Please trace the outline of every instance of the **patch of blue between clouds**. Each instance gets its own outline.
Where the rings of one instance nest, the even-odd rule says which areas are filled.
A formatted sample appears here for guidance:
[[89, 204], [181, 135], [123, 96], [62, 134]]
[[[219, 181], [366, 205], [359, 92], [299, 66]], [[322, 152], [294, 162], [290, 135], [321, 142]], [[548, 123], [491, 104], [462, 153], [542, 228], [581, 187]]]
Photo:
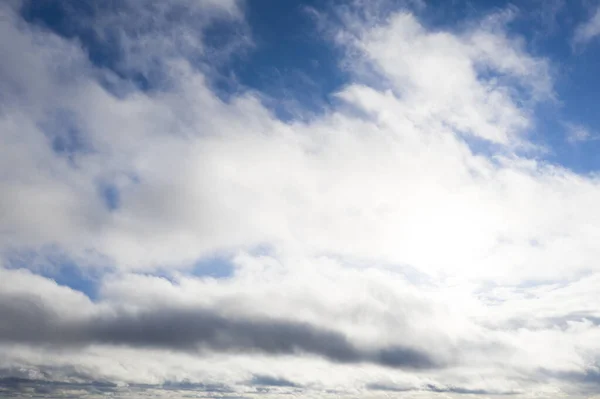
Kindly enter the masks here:
[[[308, 11], [309, 7], [322, 8], [322, 1], [296, 1], [265, 0], [260, 2], [247, 2], [245, 12], [246, 19], [251, 29], [252, 39], [257, 46], [241, 57], [234, 57], [230, 63], [222, 66], [220, 71], [223, 76], [235, 76], [241, 86], [256, 90], [265, 95], [264, 102], [280, 119], [287, 121], [323, 113], [332, 103], [331, 94], [339, 90], [348, 81], [348, 77], [340, 68], [342, 52], [318, 31], [316, 22]], [[205, 33], [209, 46], [213, 37], [217, 37], [210, 29]]]
[[67, 262], [59, 265], [56, 272], [47, 274], [41, 274], [45, 277], [53, 279], [57, 284], [62, 285], [83, 293], [94, 301], [98, 299], [100, 280], [100, 276], [91, 271], [85, 271], [73, 263]]
[[[113, 179], [101, 179], [97, 184], [97, 193], [107, 209], [110, 211], [116, 211], [121, 207], [122, 201], [122, 191], [125, 190], [141, 183], [140, 177], [134, 173], [121, 173], [118, 175], [113, 177]], [[119, 179], [121, 184], [116, 183], [117, 178]]]
[[[217, 93], [225, 99], [233, 94], [246, 89], [256, 90], [263, 94], [264, 103], [281, 119], [288, 120], [296, 118], [303, 114], [320, 114], [331, 102], [331, 93], [337, 91], [348, 79], [339, 67], [341, 52], [317, 31], [315, 22], [307, 11], [307, 7], [319, 6], [320, 1], [290, 1], [266, 0], [261, 2], [248, 2], [245, 6], [245, 17], [251, 29], [252, 39], [258, 46], [235, 55], [227, 62], [214, 64], [210, 82]], [[112, 79], [108, 76], [100, 76], [99, 79], [105, 88], [117, 95], [127, 92], [120, 86], [133, 85], [144, 92], [161, 86], [160, 78], [145, 71], [123, 70], [121, 63], [123, 54], [117, 38], [106, 34], [101, 40], [92, 27], [81, 21], [92, 20], [101, 12], [119, 12], [119, 7], [111, 2], [106, 6], [90, 0], [48, 0], [42, 1], [26, 0], [21, 10], [22, 17], [28, 22], [47, 29], [67, 39], [77, 39], [87, 53], [91, 64], [113, 72], [118, 79]], [[206, 28], [203, 35], [207, 54], [218, 51], [236, 38], [240, 33], [232, 23], [216, 21]], [[202, 59], [196, 54], [186, 54], [187, 59], [201, 68]], [[169, 23], [179, 24], [176, 12]]]
[[63, 256], [50, 254], [43, 254], [33, 251], [23, 251], [7, 255], [7, 269], [26, 269], [33, 273], [52, 280], [59, 285], [68, 287], [85, 295], [93, 301], [97, 300], [99, 296], [99, 287], [102, 276], [111, 271], [108, 270], [101, 270], [97, 268], [81, 268], [73, 261]]
[[105, 205], [109, 210], [113, 211], [119, 208], [120, 204], [120, 193], [118, 188], [114, 184], [106, 183], [100, 185], [99, 190], [100, 195]]
[[76, 116], [67, 110], [58, 110], [48, 115], [40, 122], [40, 126], [47, 138], [49, 145], [57, 156], [66, 158], [72, 166], [76, 166], [76, 155], [79, 153], [87, 153], [92, 151], [85, 139], [85, 135], [78, 123]]
[[189, 272], [192, 275], [196, 277], [208, 277], [218, 279], [228, 278], [233, 276], [235, 268], [230, 258], [222, 256], [213, 256], [211, 257], [203, 258], [195, 263]]
[[[185, 268], [179, 268], [171, 269], [165, 268], [158, 272], [153, 273], [153, 275], [164, 278], [171, 282], [175, 282], [172, 277], [173, 271], [184, 271], [187, 275], [199, 278], [203, 278], [226, 279], [231, 278], [235, 275], [236, 267], [234, 261], [235, 254], [228, 252], [221, 252], [205, 256], [199, 259], [189, 267]], [[266, 257], [274, 256], [273, 249], [267, 245], [257, 245], [249, 250], [248, 254], [255, 257], [267, 256]]]
[[173, 284], [177, 284], [177, 275], [199, 278], [222, 279], [227, 279], [233, 277], [235, 273], [235, 266], [230, 254], [215, 254], [203, 257], [197, 260], [190, 265], [177, 267], [173, 266], [165, 266], [145, 274], [152, 276], [162, 278]]
[[[119, 78], [133, 85], [138, 89], [145, 91], [151, 89], [151, 82], [145, 74], [138, 71], [126, 71], [121, 68], [122, 52], [117, 34], [110, 35], [110, 31], [103, 32], [102, 39], [89, 23], [102, 12], [111, 9], [115, 12], [119, 12], [120, 7], [117, 2], [110, 1], [105, 3], [88, 0], [24, 0], [20, 12], [23, 19], [30, 24], [46, 29], [64, 38], [71, 40], [77, 40], [87, 54], [90, 62], [97, 67], [109, 70]], [[100, 83], [103, 83], [106, 89], [117, 94], [121, 91], [118, 87], [114, 87], [117, 83], [105, 76], [100, 76]]]
[[70, 156], [79, 149], [82, 148], [77, 131], [71, 127], [66, 127], [64, 130], [64, 134], [60, 135], [57, 135], [52, 138], [52, 143], [51, 145], [54, 152], [58, 154], [66, 154]]

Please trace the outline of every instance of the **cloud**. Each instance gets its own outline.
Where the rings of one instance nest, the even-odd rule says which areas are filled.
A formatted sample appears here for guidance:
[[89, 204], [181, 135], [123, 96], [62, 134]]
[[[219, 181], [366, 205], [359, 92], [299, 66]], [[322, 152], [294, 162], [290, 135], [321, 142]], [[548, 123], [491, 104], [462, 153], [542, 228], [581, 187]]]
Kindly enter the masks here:
[[567, 137], [567, 141], [571, 143], [583, 142], [596, 140], [600, 137], [592, 132], [585, 126], [577, 124], [571, 123], [566, 123]]
[[532, 13], [533, 20], [539, 23], [541, 27], [541, 30], [538, 34], [546, 36], [547, 35], [555, 34], [557, 30], [559, 17], [564, 11], [566, 7], [566, 0], [560, 0], [542, 1], [538, 0], [533, 2], [536, 8]]
[[[91, 379], [158, 384], [165, 380], [187, 378], [190, 384], [224, 383], [233, 385], [281, 369], [281, 378], [310, 389], [316, 382], [333, 387], [338, 379], [349, 386], [376, 383], [387, 367], [396, 372], [411, 371], [413, 377], [400, 385], [412, 387], [454, 387], [491, 392], [516, 391], [521, 389], [505, 376], [514, 368], [535, 375], [539, 367], [561, 359], [565, 364], [552, 364], [555, 372], [576, 372], [580, 352], [593, 349], [596, 336], [593, 327], [575, 323], [568, 328], [556, 329], [565, 322], [551, 321], [540, 329], [534, 325], [548, 314], [532, 305], [552, 304], [554, 315], [566, 314], [560, 298], [541, 297], [542, 301], [506, 298], [490, 293], [505, 302], [488, 321], [501, 321], [505, 312], [508, 317], [517, 313], [512, 308], [519, 309], [527, 323], [519, 328], [469, 325], [469, 318], [448, 317], [452, 309], [473, 312], [457, 295], [449, 307], [436, 309], [429, 296], [421, 305], [404, 288], [394, 275], [354, 270], [354, 283], [346, 271], [320, 264], [314, 265], [320, 276], [305, 272], [277, 278], [272, 287], [255, 279], [275, 275], [265, 271], [223, 284], [215, 284], [211, 280], [182, 278], [172, 282], [151, 276], [121, 276], [102, 290], [102, 301], [94, 305], [82, 294], [22, 270], [4, 271], [2, 291], [3, 320], [12, 320], [2, 328], [4, 361], [10, 364], [36, 365], [33, 369], [60, 364], [72, 365], [74, 369], [66, 373], [44, 370], [47, 379], [89, 374]], [[415, 354], [427, 353], [426, 358], [447, 363], [449, 346], [456, 348], [450, 369], [431, 364], [413, 363]], [[393, 347], [405, 348], [416, 345], [410, 358], [403, 349], [394, 357]], [[334, 296], [325, 289], [334, 281], [338, 288]], [[356, 375], [343, 368], [361, 363]], [[245, 363], [244, 356], [261, 357], [261, 361]], [[555, 349], [543, 356], [537, 352], [549, 345]], [[549, 292], [575, 298], [563, 289]], [[303, 302], [303, 317], [298, 317], [297, 304]], [[379, 300], [367, 299], [372, 292], [378, 292]], [[585, 292], [581, 287], [569, 287], [570, 291]], [[431, 355], [420, 347], [436, 348]], [[311, 363], [320, 358], [327, 360], [327, 364]], [[203, 300], [199, 303], [196, 292], [203, 292]], [[581, 302], [573, 301], [573, 308], [581, 308]], [[486, 375], [487, 384], [480, 383], [481, 375]], [[323, 370], [329, 370], [327, 379], [322, 377]], [[496, 348], [489, 346], [495, 340], [499, 341]], [[452, 298], [446, 292], [440, 299]], [[469, 375], [476, 364], [476, 375]], [[231, 359], [223, 363], [217, 362], [221, 358]], [[303, 366], [300, 359], [312, 362]], [[321, 281], [329, 273], [331, 280]], [[569, 320], [583, 320], [572, 315]], [[502, 369], [493, 365], [501, 361]], [[33, 352], [23, 351], [28, 346]]]
[[600, 9], [596, 9], [589, 20], [580, 24], [580, 25], [576, 27], [573, 39], [573, 43], [576, 45], [586, 45], [597, 36], [600, 35]]
[[5, 389], [8, 393], [21, 394], [25, 394], [32, 390], [36, 394], [57, 394], [64, 390], [83, 390], [90, 394], [92, 393], [115, 392], [119, 388], [115, 384], [103, 382], [77, 383], [63, 383], [55, 381], [35, 380], [13, 377], [7, 377], [5, 378], [0, 378], [0, 387]]
[[67, 347], [96, 344], [121, 345], [136, 347], [152, 347], [193, 352], [204, 350], [221, 352], [262, 353], [274, 355], [310, 354], [324, 357], [334, 362], [347, 363], [370, 362], [394, 368], [427, 368], [436, 367], [435, 361], [428, 355], [413, 349], [401, 347], [387, 347], [363, 350], [350, 343], [342, 334], [312, 326], [308, 324], [281, 320], [257, 319], [232, 319], [224, 317], [211, 310], [197, 308], [191, 309], [161, 308], [133, 311], [116, 309], [82, 318], [65, 317], [47, 306], [44, 302], [34, 296], [16, 295], [1, 295], [0, 316], [4, 322], [0, 330], [0, 342]]
[[516, 395], [518, 392], [507, 391], [503, 392], [490, 391], [485, 389], [476, 389], [456, 387], [441, 387], [427, 383], [424, 387], [405, 387], [392, 384], [382, 383], [372, 383], [367, 385], [366, 389], [376, 391], [395, 392], [402, 393], [400, 392], [421, 391], [439, 393], [451, 393], [465, 395], [492, 395], [496, 396], [507, 395]]
[[473, 389], [457, 387], [439, 387], [432, 385], [428, 385], [426, 389], [432, 392], [447, 393], [467, 394], [474, 395], [472, 394], [479, 395], [515, 395], [517, 392], [508, 391], [504, 392], [500, 392], [488, 391], [484, 389]]
[[268, 376], [261, 375], [259, 376], [254, 376], [250, 382], [251, 385], [265, 386], [288, 387], [298, 387], [298, 385], [293, 382], [288, 380], [284, 378], [279, 378]]
[[40, 395], [56, 397], [76, 397], [83, 394], [87, 397], [101, 397], [107, 395], [121, 395], [152, 394], [166, 397], [172, 392], [185, 395], [186, 391], [200, 392], [221, 395], [234, 393], [235, 391], [226, 386], [217, 384], [185, 383], [186, 382], [176, 383], [169, 382], [160, 385], [138, 384], [119, 385], [108, 382], [96, 381], [85, 381], [81, 382], [67, 381], [59, 381], [13, 377], [0, 378], [0, 393], [9, 397], [21, 397], [25, 395]]
[[404, 392], [413, 390], [409, 387], [405, 387], [397, 386], [392, 384], [380, 383], [371, 383], [366, 386], [367, 389], [377, 391], [399, 392]]
[[[494, 142], [507, 144], [519, 142], [519, 134], [530, 128], [530, 122], [526, 108], [517, 105], [516, 98], [519, 102], [552, 97], [552, 87], [548, 66], [545, 60], [532, 57], [526, 53], [519, 42], [506, 34], [503, 26], [510, 17], [510, 13], [491, 15], [480, 24], [461, 32], [427, 31], [412, 14], [400, 12], [394, 15], [386, 23], [371, 29], [361, 30], [342, 40], [359, 49], [399, 97], [405, 113], [414, 121], [427, 126], [443, 120], [457, 132], [473, 135]], [[448, 69], [452, 70], [451, 74], [443, 72]]]

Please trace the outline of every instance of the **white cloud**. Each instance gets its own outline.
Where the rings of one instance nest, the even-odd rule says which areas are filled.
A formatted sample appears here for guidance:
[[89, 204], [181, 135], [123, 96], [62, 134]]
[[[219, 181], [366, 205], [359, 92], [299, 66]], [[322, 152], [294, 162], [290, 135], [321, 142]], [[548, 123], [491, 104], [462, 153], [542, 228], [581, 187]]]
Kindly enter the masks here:
[[595, 11], [589, 20], [580, 24], [576, 29], [574, 34], [573, 41], [575, 45], [584, 45], [588, 43], [600, 34], [600, 8], [595, 10]]
[[593, 132], [592, 132], [585, 126], [579, 124], [571, 123], [566, 123], [565, 125], [567, 137], [566, 138], [568, 142], [573, 143], [591, 141], [596, 140], [600, 137]]
[[522, 87], [535, 98], [551, 95], [551, 87], [546, 61], [526, 55], [518, 41], [509, 39], [503, 30], [497, 27], [497, 18], [492, 17], [483, 24], [463, 33], [458, 33], [427, 31], [411, 14], [401, 13], [393, 17], [388, 24], [359, 34], [357, 45], [392, 84], [406, 108], [405, 112], [417, 123], [446, 123], [456, 132], [462, 132], [503, 144], [515, 143], [519, 138], [517, 134], [531, 127], [527, 112], [519, 103], [527, 98], [512, 91]]

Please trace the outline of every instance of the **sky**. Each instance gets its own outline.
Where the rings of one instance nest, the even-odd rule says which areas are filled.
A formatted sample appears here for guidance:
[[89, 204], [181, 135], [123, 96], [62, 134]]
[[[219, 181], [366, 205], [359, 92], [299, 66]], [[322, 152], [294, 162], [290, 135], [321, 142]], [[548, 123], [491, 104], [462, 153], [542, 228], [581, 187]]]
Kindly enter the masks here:
[[600, 398], [600, 175], [600, 79], [600, 3], [591, 0], [453, 1], [431, 0], [119, 0], [3, 0], [0, 9], [0, 397], [73, 398], [391, 398]]

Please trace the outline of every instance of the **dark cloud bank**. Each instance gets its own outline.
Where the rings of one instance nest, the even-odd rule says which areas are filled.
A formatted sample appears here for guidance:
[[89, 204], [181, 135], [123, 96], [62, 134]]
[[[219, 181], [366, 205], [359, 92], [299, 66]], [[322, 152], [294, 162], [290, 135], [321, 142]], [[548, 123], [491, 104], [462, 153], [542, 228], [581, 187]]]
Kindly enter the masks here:
[[[274, 389], [292, 390], [297, 393], [302, 393], [307, 387], [295, 383], [287, 379], [262, 375], [255, 375], [251, 380], [240, 382], [237, 388], [223, 384], [209, 384], [185, 382], [166, 382], [160, 385], [144, 384], [130, 384], [121, 388], [112, 382], [90, 380], [82, 382], [73, 382], [53, 381], [15, 377], [8, 377], [0, 378], [0, 394], [7, 397], [20, 397], [25, 394], [35, 397], [39, 395], [43, 397], [50, 395], [61, 397], [79, 397], [81, 391], [85, 391], [87, 394], [103, 396], [131, 394], [138, 392], [185, 391], [202, 392], [215, 395], [221, 398], [240, 398], [244, 396], [234, 396], [240, 388], [243, 392], [270, 393]], [[518, 394], [513, 391], [497, 391], [481, 389], [472, 389], [461, 387], [441, 387], [429, 384], [421, 387], [404, 387], [382, 383], [372, 383], [365, 386], [368, 391], [403, 392], [425, 391], [435, 393], [449, 393], [471, 395], [483, 395], [506, 396]]]
[[497, 396], [512, 395], [518, 394], [518, 392], [512, 391], [501, 391], [460, 387], [452, 386], [437, 386], [432, 384], [428, 384], [421, 388], [409, 387], [405, 387], [392, 384], [380, 383], [372, 383], [366, 385], [366, 389], [374, 391], [397, 392], [424, 391], [439, 393], [449, 393], [471, 395], [493, 395]]
[[166, 382], [160, 385], [144, 384], [129, 384], [125, 386], [119, 386], [111, 382], [103, 381], [96, 381], [91, 379], [80, 382], [47, 380], [16, 377], [0, 377], [0, 397], [21, 397], [25, 395], [33, 397], [47, 397], [51, 395], [55, 397], [71, 397], [76, 398], [81, 397], [82, 390], [89, 395], [109, 396], [133, 394], [138, 392], [161, 391], [190, 391], [217, 394], [223, 398], [232, 398], [231, 394], [235, 393], [233, 388], [223, 384], [210, 384], [183, 382]]
[[61, 314], [35, 296], [0, 295], [0, 342], [60, 347], [78, 347], [93, 344], [103, 344], [166, 349], [193, 352], [205, 351], [231, 353], [257, 353], [271, 355], [284, 355], [305, 354], [319, 356], [338, 363], [370, 363], [393, 368], [424, 369], [443, 366], [428, 354], [415, 349], [401, 346], [382, 347], [372, 349], [360, 348], [352, 343], [341, 333], [304, 323], [264, 318], [260, 319], [227, 318], [212, 310], [191, 308], [167, 308], [137, 311], [115, 309], [87, 317], [74, 318]]

